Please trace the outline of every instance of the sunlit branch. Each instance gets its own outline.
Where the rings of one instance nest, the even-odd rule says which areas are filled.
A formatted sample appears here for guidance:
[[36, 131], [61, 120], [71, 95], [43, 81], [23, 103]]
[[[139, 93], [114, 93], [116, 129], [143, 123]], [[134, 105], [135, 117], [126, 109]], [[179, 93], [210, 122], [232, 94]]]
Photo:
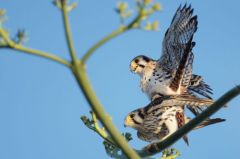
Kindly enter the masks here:
[[25, 47], [19, 44], [17, 44], [9, 38], [9, 37], [6, 31], [2, 28], [0, 28], [0, 34], [3, 39], [4, 40], [6, 44], [3, 48], [7, 48], [23, 52], [24, 53], [25, 53], [41, 57], [48, 59], [61, 64], [65, 65], [67, 67], [71, 67], [71, 64], [66, 60], [55, 55], [45, 52], [38, 50]]

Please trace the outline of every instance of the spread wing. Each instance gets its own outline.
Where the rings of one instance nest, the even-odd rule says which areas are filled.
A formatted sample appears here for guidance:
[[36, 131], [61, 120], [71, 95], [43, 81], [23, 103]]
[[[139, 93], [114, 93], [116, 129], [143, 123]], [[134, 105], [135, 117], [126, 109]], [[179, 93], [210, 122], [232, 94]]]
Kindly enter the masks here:
[[197, 29], [197, 23], [198, 25], [197, 16], [192, 16], [193, 12], [193, 9], [185, 4], [182, 8], [181, 5], [177, 10], [167, 31], [166, 31], [162, 46], [162, 55], [159, 61], [160, 66], [165, 70], [168, 71], [172, 72], [176, 70], [183, 55], [185, 49], [187, 45], [192, 38]]
[[194, 54], [191, 52], [189, 57], [186, 62], [182, 79], [181, 86], [184, 86], [182, 87], [187, 88], [190, 84], [192, 77], [192, 66], [194, 58]]
[[173, 90], [176, 91], [182, 86], [186, 88], [187, 88], [189, 81], [190, 83], [191, 75], [188, 74], [192, 72], [190, 71], [189, 73], [189, 63], [191, 67], [191, 63], [188, 62], [193, 61], [193, 59], [192, 46], [193, 48], [195, 44], [196, 43], [192, 42], [192, 37], [191, 39], [188, 43], [184, 51], [184, 53], [181, 60], [180, 61], [179, 65], [176, 71], [174, 71], [175, 73], [175, 75], [169, 87]]

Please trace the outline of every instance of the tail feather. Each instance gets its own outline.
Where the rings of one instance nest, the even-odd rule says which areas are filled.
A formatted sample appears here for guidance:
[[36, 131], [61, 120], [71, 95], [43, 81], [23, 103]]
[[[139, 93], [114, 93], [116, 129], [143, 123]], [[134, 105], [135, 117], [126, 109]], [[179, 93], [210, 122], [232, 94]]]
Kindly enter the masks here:
[[[194, 128], [194, 130], [205, 127], [206, 126], [210, 125], [215, 124], [226, 121], [226, 119], [219, 118], [215, 118], [213, 119], [208, 119], [202, 122], [201, 124]], [[189, 141], [187, 135], [184, 135], [183, 138], [184, 142], [189, 146]], [[191, 119], [185, 116], [185, 124], [187, 124]]]
[[183, 138], [184, 142], [188, 145], [186, 146], [189, 146], [189, 141], [187, 135], [184, 135]]
[[[208, 119], [204, 121], [196, 127], [195, 126], [194, 130], [202, 128], [209, 125], [220, 123], [226, 121], [226, 119], [218, 118], [214, 118], [212, 119]], [[191, 118], [185, 116], [185, 122], [186, 124], [192, 120]]]
[[194, 130], [205, 127], [206, 126], [218, 123], [226, 121], [226, 119], [219, 118], [215, 118], [213, 119], [208, 119], [204, 121], [194, 129]]
[[192, 114], [196, 116], [198, 115], [206, 108], [202, 106], [193, 106], [195, 107], [191, 106], [185, 106], [192, 112], [190, 113], [194, 113]]
[[183, 94], [185, 95], [181, 95], [177, 96], [176, 101], [176, 105], [186, 105], [190, 107], [203, 106], [208, 106], [213, 104], [214, 102], [214, 100], [205, 98], [206, 99], [202, 98], [198, 98], [198, 97], [187, 94]]

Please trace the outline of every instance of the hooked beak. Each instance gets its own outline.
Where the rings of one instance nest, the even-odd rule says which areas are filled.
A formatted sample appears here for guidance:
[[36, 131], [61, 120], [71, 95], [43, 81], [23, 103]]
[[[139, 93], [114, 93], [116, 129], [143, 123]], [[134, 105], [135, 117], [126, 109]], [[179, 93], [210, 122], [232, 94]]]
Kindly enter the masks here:
[[131, 118], [132, 117], [128, 116], [125, 118], [124, 127], [127, 127], [131, 125], [131, 123], [133, 123]]
[[130, 70], [132, 73], [136, 73], [136, 71], [137, 67], [138, 67], [136, 63], [132, 62], [130, 66]]

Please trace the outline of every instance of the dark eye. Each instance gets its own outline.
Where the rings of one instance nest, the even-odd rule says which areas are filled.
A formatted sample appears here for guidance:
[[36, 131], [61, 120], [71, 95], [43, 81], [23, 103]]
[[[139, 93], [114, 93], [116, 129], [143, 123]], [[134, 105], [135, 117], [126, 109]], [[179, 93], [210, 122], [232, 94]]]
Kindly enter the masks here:
[[135, 115], [134, 114], [130, 114], [130, 117], [133, 118], [134, 118]]
[[138, 63], [139, 61], [139, 59], [137, 59], [136, 58], [135, 63]]
[[137, 65], [142, 68], [146, 67], [145, 66], [141, 64]]
[[145, 116], [144, 115], [142, 111], [138, 111], [140, 112], [138, 114], [140, 118], [144, 119]]

